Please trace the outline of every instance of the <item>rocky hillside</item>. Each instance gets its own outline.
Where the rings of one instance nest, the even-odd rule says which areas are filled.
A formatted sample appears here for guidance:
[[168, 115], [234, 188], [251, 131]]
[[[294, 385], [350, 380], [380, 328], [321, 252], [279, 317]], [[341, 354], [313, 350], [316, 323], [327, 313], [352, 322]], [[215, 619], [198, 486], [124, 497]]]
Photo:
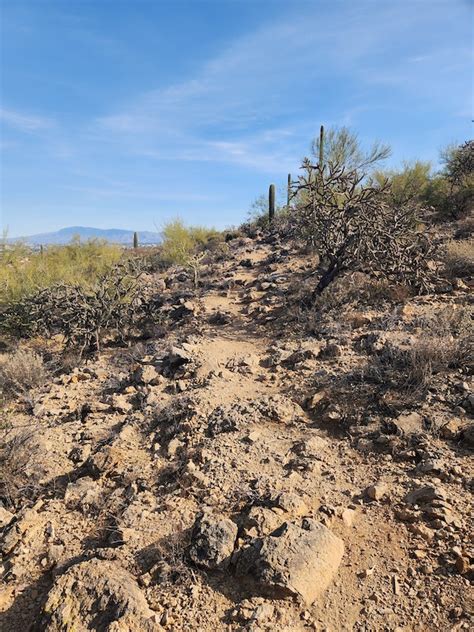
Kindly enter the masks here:
[[322, 295], [317, 311], [303, 309], [301, 295], [314, 283], [310, 256], [293, 252], [275, 236], [233, 239], [225, 258], [207, 261], [199, 291], [192, 290], [187, 271], [169, 270], [150, 279], [161, 295], [165, 332], [125, 349], [112, 347], [32, 393], [28, 405], [18, 401], [9, 409], [14, 426], [2, 455], [1, 474], [12, 501], [0, 509], [1, 586], [0, 630], [57, 632], [236, 631], [448, 631], [472, 629], [474, 625], [472, 515], [474, 424], [468, 333], [472, 295], [468, 284], [459, 280], [437, 294], [413, 297], [359, 275], [349, 276]]

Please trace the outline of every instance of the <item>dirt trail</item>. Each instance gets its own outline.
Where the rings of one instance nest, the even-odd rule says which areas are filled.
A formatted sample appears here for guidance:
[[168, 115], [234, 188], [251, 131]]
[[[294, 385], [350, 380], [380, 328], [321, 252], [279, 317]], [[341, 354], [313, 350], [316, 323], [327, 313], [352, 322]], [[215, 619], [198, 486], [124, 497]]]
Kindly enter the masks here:
[[[330, 401], [322, 413], [307, 401], [319, 397], [318, 383], [330, 384], [359, 358], [347, 333], [334, 342], [310, 337], [298, 338], [276, 329], [275, 308], [285, 307], [286, 293], [298, 269], [304, 270], [306, 260], [281, 256], [274, 263], [275, 245], [245, 245], [211, 275], [191, 310], [190, 325], [176, 326], [165, 340], [151, 341], [128, 351], [110, 351], [100, 359], [58, 379], [38, 395], [32, 414], [18, 412], [17, 426], [28, 424], [31, 429], [24, 442], [24, 472], [37, 488], [30, 506], [20, 511], [3, 529], [3, 587], [0, 597], [0, 630], [7, 632], [30, 630], [105, 630], [109, 632], [238, 630], [319, 631], [436, 631], [469, 629], [472, 608], [469, 579], [439, 561], [456, 547], [467, 547], [469, 497], [466, 490], [472, 470], [462, 449], [455, 452], [437, 437], [429, 445], [445, 469], [419, 473], [410, 459], [400, 460], [389, 450], [364, 450], [341, 425], [338, 405], [351, 406], [351, 399]], [[276, 599], [256, 592], [235, 574], [232, 561], [226, 571], [201, 568], [188, 559], [193, 525], [203, 509], [236, 523], [239, 533], [234, 552], [286, 522], [298, 523], [304, 517], [315, 518], [344, 541], [344, 557], [328, 590], [312, 604], [297, 598]], [[409, 490], [425, 485], [444, 487], [455, 517], [439, 530], [425, 526], [421, 513], [406, 507], [403, 500]], [[68, 593], [68, 582], [82, 587], [77, 596]], [[252, 512], [264, 521], [249, 523]], [[101, 608], [109, 613], [99, 624]]]

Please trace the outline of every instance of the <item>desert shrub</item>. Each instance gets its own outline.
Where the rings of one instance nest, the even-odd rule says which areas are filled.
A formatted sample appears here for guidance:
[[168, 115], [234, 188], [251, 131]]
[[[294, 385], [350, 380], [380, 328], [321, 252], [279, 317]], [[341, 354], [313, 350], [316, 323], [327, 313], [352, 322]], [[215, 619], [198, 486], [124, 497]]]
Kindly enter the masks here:
[[9, 507], [16, 508], [23, 498], [28, 497], [38, 489], [36, 484], [30, 477], [26, 475], [25, 470], [30, 461], [31, 455], [28, 444], [31, 434], [27, 432], [11, 437], [9, 431], [5, 431], [0, 437], [0, 501]]
[[4, 243], [0, 251], [0, 304], [5, 304], [59, 283], [70, 284], [86, 287], [93, 285], [97, 278], [102, 275], [120, 260], [122, 253], [120, 247], [98, 240], [92, 240], [85, 243], [74, 241], [65, 246], [53, 246], [45, 248], [42, 252], [35, 252], [21, 244], [12, 245]]
[[22, 395], [26, 395], [30, 390], [45, 383], [49, 375], [49, 372], [44, 363], [42, 356], [35, 352], [27, 349], [18, 348], [13, 352], [3, 357], [0, 361], [0, 393], [5, 397]]
[[441, 157], [444, 164], [444, 173], [452, 185], [463, 187], [472, 186], [472, 180], [474, 173], [474, 140], [470, 140], [458, 146], [450, 146], [442, 152]]
[[454, 145], [448, 147], [441, 152], [441, 160], [443, 164], [443, 169], [431, 179], [425, 193], [425, 202], [434, 208], [437, 212], [439, 219], [455, 219], [466, 216], [473, 210], [474, 192], [474, 141], [470, 140], [458, 146]]
[[466, 239], [464, 240], [452, 241], [448, 243], [446, 247], [445, 264], [447, 273], [450, 278], [463, 277], [470, 277], [474, 275], [474, 239]]
[[454, 236], [455, 239], [467, 239], [471, 238], [474, 234], [474, 217], [467, 217], [459, 221], [458, 221], [456, 230]]
[[371, 359], [368, 376], [381, 384], [392, 386], [402, 390], [424, 391], [430, 387], [435, 375], [459, 369], [470, 371], [473, 367], [472, 343], [474, 331], [472, 317], [472, 310], [466, 309], [453, 310], [446, 309], [430, 319], [422, 318], [418, 324], [422, 330], [422, 334], [408, 347], [386, 346], [380, 354]]
[[210, 242], [214, 242], [224, 239], [218, 231], [198, 226], [186, 226], [179, 218], [166, 224], [163, 230], [163, 242], [160, 251], [160, 259], [168, 265], [188, 265], [191, 259], [197, 254], [205, 250]]
[[422, 336], [406, 349], [402, 349], [395, 347], [389, 347], [384, 354], [376, 358], [370, 370], [371, 376], [376, 378], [379, 383], [397, 387], [403, 390], [426, 390], [431, 384], [434, 375], [439, 373], [461, 368], [466, 358], [466, 349], [463, 345], [465, 340], [457, 340], [440, 336]]
[[314, 305], [317, 310], [330, 311], [341, 307], [350, 303], [355, 306], [362, 305], [380, 305], [387, 302], [395, 303], [404, 302], [410, 297], [410, 291], [406, 286], [402, 286], [391, 283], [386, 279], [380, 279], [372, 278], [364, 274], [355, 272], [335, 280], [334, 284], [322, 292], [314, 301]]
[[389, 202], [393, 205], [397, 206], [412, 202], [424, 203], [430, 183], [430, 174], [431, 166], [429, 162], [416, 161], [412, 163], [405, 162], [401, 170], [376, 171], [372, 176], [374, 181], [381, 187], [386, 180], [391, 185], [387, 192]]
[[142, 271], [136, 261], [131, 260], [117, 265], [97, 279], [94, 285], [87, 287], [76, 285], [61, 284], [46, 288], [9, 304], [0, 314], [0, 333], [16, 337], [46, 336], [63, 335], [66, 348], [76, 348], [80, 356], [86, 351], [94, 350], [99, 351], [103, 340], [106, 336], [112, 336], [123, 342], [133, 327], [139, 326], [148, 315], [149, 302], [143, 286], [139, 281]]
[[322, 273], [314, 292], [315, 298], [340, 275], [345, 272], [358, 270], [413, 287], [418, 291], [426, 290], [429, 286], [430, 276], [428, 262], [432, 252], [432, 247], [427, 235], [416, 230], [416, 206], [409, 203], [397, 207], [388, 203], [386, 186], [377, 186], [370, 182], [364, 184], [364, 177], [335, 163], [330, 163], [325, 167], [311, 164], [307, 159], [303, 163], [304, 175], [300, 177], [296, 188], [300, 201], [295, 214], [298, 233], [305, 242], [316, 249], [320, 257]]

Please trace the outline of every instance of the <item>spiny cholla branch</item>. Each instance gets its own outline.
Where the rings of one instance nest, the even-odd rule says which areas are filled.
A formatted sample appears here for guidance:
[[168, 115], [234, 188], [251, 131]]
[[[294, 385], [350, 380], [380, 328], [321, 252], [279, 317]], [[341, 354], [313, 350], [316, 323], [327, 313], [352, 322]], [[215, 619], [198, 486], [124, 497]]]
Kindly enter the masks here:
[[90, 288], [61, 284], [41, 290], [8, 307], [0, 316], [0, 330], [20, 336], [43, 335], [50, 336], [60, 334], [64, 337], [66, 346], [77, 348], [81, 356], [87, 350], [94, 349], [99, 352], [103, 334], [113, 334], [123, 341], [130, 328], [137, 324], [147, 311], [147, 303], [139, 280], [142, 273], [139, 265], [134, 261], [118, 265], [104, 275]]
[[378, 186], [364, 183], [363, 177], [339, 164], [331, 162], [324, 167], [312, 164], [307, 158], [303, 163], [304, 174], [298, 178], [294, 188], [298, 201], [296, 216], [297, 231], [306, 242], [318, 251], [324, 271], [315, 290], [315, 295], [320, 294], [342, 271], [359, 269], [369, 273], [381, 274], [392, 280], [410, 285], [419, 291], [426, 290], [429, 284], [428, 258], [433, 249], [426, 235], [416, 230], [416, 207], [408, 204], [395, 208], [388, 203], [388, 183]]

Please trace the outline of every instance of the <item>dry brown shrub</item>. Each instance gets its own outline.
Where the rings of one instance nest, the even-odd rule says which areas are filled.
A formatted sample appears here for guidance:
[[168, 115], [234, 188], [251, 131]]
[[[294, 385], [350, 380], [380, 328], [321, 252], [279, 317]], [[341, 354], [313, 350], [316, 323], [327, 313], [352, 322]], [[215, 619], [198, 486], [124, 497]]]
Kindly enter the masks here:
[[447, 273], [450, 278], [462, 277], [470, 277], [474, 275], [474, 238], [449, 242], [446, 247], [445, 264]]
[[14, 352], [4, 356], [0, 362], [0, 393], [5, 397], [28, 397], [29, 392], [34, 388], [44, 384], [48, 378], [49, 372], [43, 360], [42, 356], [35, 352], [28, 349], [18, 348]]
[[474, 233], [474, 217], [467, 217], [457, 222], [457, 229], [455, 233], [455, 239], [467, 239], [472, 237]]
[[36, 495], [39, 488], [37, 482], [30, 477], [26, 475], [25, 470], [30, 461], [31, 455], [29, 444], [31, 432], [27, 431], [11, 437], [8, 426], [2, 429], [0, 440], [0, 501], [7, 506], [17, 508], [21, 503], [24, 498], [29, 498]]
[[407, 390], [424, 391], [430, 387], [436, 375], [460, 369], [466, 372], [473, 370], [473, 338], [474, 330], [471, 309], [446, 309], [430, 319], [423, 319], [418, 322], [423, 332], [417, 340], [408, 348], [403, 348], [387, 346], [382, 353], [371, 360], [368, 376], [385, 385], [395, 386], [401, 390]]

